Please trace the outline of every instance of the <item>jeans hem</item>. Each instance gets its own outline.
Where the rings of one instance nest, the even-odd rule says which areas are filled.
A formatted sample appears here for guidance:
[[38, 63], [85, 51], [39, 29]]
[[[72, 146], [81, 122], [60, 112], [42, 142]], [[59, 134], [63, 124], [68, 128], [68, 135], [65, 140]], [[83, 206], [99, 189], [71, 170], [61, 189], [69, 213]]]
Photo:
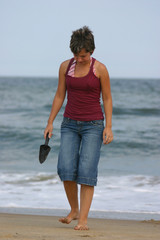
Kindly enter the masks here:
[[76, 175], [69, 174], [65, 174], [61, 175], [63, 174], [58, 174], [60, 178], [61, 181], [72, 181], [77, 182], [75, 183], [82, 185], [80, 184], [91, 186], [96, 186], [97, 184], [97, 179], [92, 179], [84, 177], [78, 177], [77, 179]]
[[92, 186], [96, 186], [97, 184], [97, 179], [93, 179], [82, 177], [78, 177], [76, 181], [79, 185], [80, 184]]

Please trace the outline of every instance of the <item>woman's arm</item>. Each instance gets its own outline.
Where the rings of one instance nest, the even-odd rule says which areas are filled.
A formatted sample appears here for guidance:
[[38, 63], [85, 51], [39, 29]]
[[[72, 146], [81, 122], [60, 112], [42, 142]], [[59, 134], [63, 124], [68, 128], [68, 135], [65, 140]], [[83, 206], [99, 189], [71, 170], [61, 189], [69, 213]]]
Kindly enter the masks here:
[[63, 62], [60, 67], [59, 72], [59, 80], [57, 90], [53, 101], [51, 110], [47, 125], [44, 132], [44, 137], [45, 139], [47, 134], [49, 131], [49, 138], [51, 138], [53, 129], [53, 122], [62, 106], [65, 98], [66, 92], [66, 88], [65, 75], [67, 67], [69, 63], [69, 60]]
[[108, 72], [106, 68], [102, 63], [98, 62], [97, 65], [96, 76], [98, 72], [98, 77], [100, 78], [102, 94], [103, 103], [104, 107], [105, 118], [106, 122], [105, 127], [103, 133], [103, 143], [106, 144], [110, 143], [113, 139], [112, 126], [112, 98], [111, 93], [110, 80]]

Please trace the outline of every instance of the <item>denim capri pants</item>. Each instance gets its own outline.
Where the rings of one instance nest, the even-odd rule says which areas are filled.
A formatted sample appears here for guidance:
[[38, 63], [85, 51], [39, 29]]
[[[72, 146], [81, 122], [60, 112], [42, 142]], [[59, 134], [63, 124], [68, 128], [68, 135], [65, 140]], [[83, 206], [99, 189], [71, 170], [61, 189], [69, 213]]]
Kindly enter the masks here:
[[58, 164], [57, 168], [58, 174], [62, 182], [63, 181], [74, 181], [80, 184], [88, 185], [92, 186], [96, 186], [97, 182], [98, 164], [100, 156], [100, 151], [103, 139], [103, 133], [104, 125], [103, 120], [83, 121], [78, 121], [74, 120], [64, 117], [63, 121], [61, 125], [61, 142], [58, 160]]

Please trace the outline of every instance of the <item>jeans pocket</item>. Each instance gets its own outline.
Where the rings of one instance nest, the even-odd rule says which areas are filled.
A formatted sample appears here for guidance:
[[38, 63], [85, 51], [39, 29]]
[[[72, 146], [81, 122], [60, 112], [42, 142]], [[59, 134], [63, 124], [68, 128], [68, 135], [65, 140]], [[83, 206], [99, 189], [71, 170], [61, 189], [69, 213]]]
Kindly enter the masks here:
[[70, 120], [69, 118], [64, 117], [62, 123], [61, 122], [61, 127], [62, 127], [68, 124]]
[[94, 126], [104, 127], [104, 121], [102, 120], [94, 120], [90, 122], [92, 123], [91, 124]]
[[104, 125], [103, 120], [95, 120], [91, 121], [91, 124], [94, 125], [99, 126], [103, 126]]

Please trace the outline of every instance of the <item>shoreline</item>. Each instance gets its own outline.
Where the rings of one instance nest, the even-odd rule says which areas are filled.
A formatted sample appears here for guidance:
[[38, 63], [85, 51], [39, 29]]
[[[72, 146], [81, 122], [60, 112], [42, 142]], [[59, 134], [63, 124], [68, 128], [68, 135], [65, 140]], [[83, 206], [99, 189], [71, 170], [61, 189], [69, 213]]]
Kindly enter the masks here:
[[0, 235], [0, 239], [23, 240], [21, 239], [30, 240], [67, 240], [79, 240], [83, 237], [95, 240], [125, 240], [123, 239], [132, 240], [160, 240], [160, 221], [156, 221], [152, 220], [148, 221], [120, 220], [116, 220], [89, 218], [88, 221], [89, 230], [83, 231], [77, 231], [73, 229], [77, 222], [78, 221], [73, 221], [69, 224], [63, 224], [58, 221], [59, 217], [53, 216], [28, 215], [18, 214], [12, 214], [0, 213], [0, 224], [1, 228]]
[[[131, 220], [136, 221], [151, 220], [160, 221], [160, 214], [154, 213], [142, 213], [130, 212], [108, 211], [90, 210], [89, 214], [89, 218], [103, 219], [110, 220]], [[67, 209], [59, 209], [39, 208], [33, 208], [15, 207], [0, 207], [0, 214], [10, 214], [29, 215], [48, 216], [58, 216], [60, 217], [65, 216], [68, 214], [69, 210]]]

